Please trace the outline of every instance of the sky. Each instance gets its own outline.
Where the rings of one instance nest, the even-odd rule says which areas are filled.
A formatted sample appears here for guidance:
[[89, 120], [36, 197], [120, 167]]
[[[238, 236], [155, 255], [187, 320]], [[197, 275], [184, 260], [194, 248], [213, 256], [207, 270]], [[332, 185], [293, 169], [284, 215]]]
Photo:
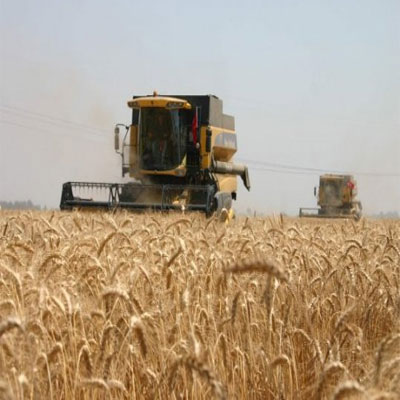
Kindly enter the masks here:
[[240, 181], [236, 208], [239, 212], [249, 210], [265, 213], [285, 213], [295, 215], [300, 207], [316, 207], [313, 190], [323, 172], [352, 172], [358, 183], [358, 196], [367, 215], [400, 210], [400, 0], [209, 1], [193, 2], [189, 1], [83, 0], [0, 0], [0, 201], [29, 200], [46, 207], [59, 207], [62, 182], [83, 180], [105, 182], [122, 182], [120, 160], [113, 147], [113, 129], [116, 122], [129, 123], [131, 113], [125, 102], [134, 95], [145, 95], [153, 92], [181, 94], [214, 94], [223, 100], [225, 113], [235, 116], [238, 145], [236, 160], [248, 164], [252, 187], [248, 193]]

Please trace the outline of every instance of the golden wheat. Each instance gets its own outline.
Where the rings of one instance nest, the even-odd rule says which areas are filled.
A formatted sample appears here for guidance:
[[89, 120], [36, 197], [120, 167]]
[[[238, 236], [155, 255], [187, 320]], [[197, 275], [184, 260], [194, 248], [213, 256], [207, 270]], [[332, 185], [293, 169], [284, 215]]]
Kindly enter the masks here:
[[400, 222], [363, 219], [359, 222], [290, 219], [281, 215], [265, 218], [238, 218], [227, 225], [197, 214], [180, 215], [80, 212], [14, 212], [2, 210], [0, 214], [0, 398], [129, 399], [177, 398], [262, 399], [344, 399], [351, 398], [398, 399], [400, 375]]

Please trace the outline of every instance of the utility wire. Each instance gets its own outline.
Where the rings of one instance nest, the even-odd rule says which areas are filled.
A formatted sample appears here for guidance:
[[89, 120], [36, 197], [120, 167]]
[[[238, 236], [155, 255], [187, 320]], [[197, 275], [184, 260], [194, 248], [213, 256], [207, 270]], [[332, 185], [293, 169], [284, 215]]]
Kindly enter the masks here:
[[265, 167], [249, 166], [250, 171], [254, 170], [258, 171], [276, 173], [280, 174], [295, 175], [315, 175], [315, 172], [300, 171], [288, 170], [282, 170], [270, 168]]
[[332, 173], [344, 175], [349, 174], [357, 175], [361, 176], [384, 177], [400, 177], [400, 173], [388, 173], [372, 172], [354, 171], [350, 172], [348, 171], [330, 170], [297, 166], [266, 162], [258, 161], [254, 160], [238, 159], [238, 161], [243, 162], [250, 165], [255, 165], [251, 169], [262, 171], [292, 174], [299, 174], [308, 175], [318, 173]]
[[337, 115], [333, 115], [316, 113], [311, 114], [311, 112], [306, 115], [302, 112], [293, 113], [292, 110], [290, 113], [279, 111], [275, 108], [271, 107], [270, 105], [254, 99], [240, 97], [230, 96], [230, 103], [234, 104], [235, 103], [239, 104], [241, 108], [245, 107], [248, 109], [256, 110], [276, 118], [288, 120], [304, 120], [309, 117], [332, 121], [344, 124], [363, 126], [378, 126], [376, 127], [388, 126], [398, 128], [400, 127], [400, 123], [394, 121], [389, 123], [380, 121], [362, 120], [356, 120], [346, 117], [342, 117]]
[[[26, 129], [32, 131], [53, 135], [53, 137], [62, 137], [66, 138], [71, 134], [77, 137], [83, 136], [79, 134], [76, 130], [76, 129], [69, 132], [68, 135], [64, 134], [57, 133], [57, 130], [56, 130], [52, 132], [38, 127], [26, 125], [12, 121], [11, 121], [0, 119], [0, 124], [5, 124], [14, 126]], [[86, 133], [85, 137], [94, 136], [90, 139], [94, 140], [94, 139], [98, 140], [99, 139], [104, 141], [106, 138], [102, 135], [97, 135], [89, 133]]]
[[331, 172], [340, 173], [337, 171], [331, 171], [315, 168], [304, 167], [298, 166], [289, 165], [277, 163], [267, 162], [263, 161], [259, 161], [247, 159], [240, 159], [241, 162], [244, 162], [249, 164], [253, 164], [275, 168], [294, 170], [298, 171], [317, 172]]
[[[64, 119], [40, 113], [30, 111], [25, 109], [2, 104], [0, 106], [0, 111], [24, 116], [38, 121], [44, 123], [65, 127], [68, 126], [75, 127], [75, 131], [78, 129], [84, 129], [89, 135], [98, 137], [104, 139], [104, 135], [94, 132], [99, 131], [108, 132], [108, 130], [87, 125]], [[329, 170], [318, 168], [306, 167], [261, 161], [245, 159], [239, 159], [238, 161], [251, 165], [253, 170], [284, 174], [307, 175], [313, 175], [316, 173], [322, 173], [349, 174], [349, 171]], [[389, 173], [353, 171], [352, 174], [361, 176], [384, 177], [400, 177], [400, 173]], [[45, 133], [51, 133], [40, 129], [42, 128], [23, 125], [12, 121], [0, 120], [0, 123], [3, 123], [20, 127], [27, 129], [31, 129]]]
[[2, 104], [0, 106], [1, 113], [2, 112], [10, 113], [20, 115], [24, 117], [35, 119], [45, 123], [51, 123], [57, 125], [62, 125], [73, 126], [78, 128], [87, 130], [92, 131], [96, 131], [90, 133], [95, 134], [100, 131], [109, 133], [107, 129], [103, 128], [99, 128], [87, 125], [73, 121], [44, 114], [31, 111], [21, 108], [14, 107]]

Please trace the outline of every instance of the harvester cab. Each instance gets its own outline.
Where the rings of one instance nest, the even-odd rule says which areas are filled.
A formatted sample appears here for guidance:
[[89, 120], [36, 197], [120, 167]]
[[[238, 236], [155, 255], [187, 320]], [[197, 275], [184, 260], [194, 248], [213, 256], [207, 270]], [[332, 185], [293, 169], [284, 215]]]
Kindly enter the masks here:
[[326, 174], [321, 176], [320, 175], [319, 188], [314, 188], [314, 195], [318, 198], [317, 203], [320, 208], [300, 208], [299, 216], [302, 217], [339, 218], [353, 218], [357, 220], [361, 217], [362, 206], [360, 201], [356, 200], [357, 192], [357, 186], [353, 176], [349, 175]]
[[[131, 125], [117, 124], [114, 131], [114, 148], [121, 157], [122, 175], [132, 178], [130, 183], [110, 183], [68, 182], [63, 185], [60, 208], [69, 209], [76, 207], [104, 208], [111, 209], [117, 208], [165, 210], [171, 209], [204, 211], [208, 215], [217, 212], [231, 213], [232, 201], [236, 199], [237, 187], [237, 176], [241, 177], [246, 188], [251, 189], [247, 166], [233, 163], [233, 157], [237, 150], [237, 145], [234, 118], [222, 112], [222, 101], [214, 95], [195, 96], [170, 95], [162, 96], [155, 93], [151, 96], [135, 96], [127, 102], [132, 111]], [[87, 197], [87, 191], [103, 192], [103, 197], [96, 200]], [[85, 197], [81, 197], [81, 192], [85, 192]]]

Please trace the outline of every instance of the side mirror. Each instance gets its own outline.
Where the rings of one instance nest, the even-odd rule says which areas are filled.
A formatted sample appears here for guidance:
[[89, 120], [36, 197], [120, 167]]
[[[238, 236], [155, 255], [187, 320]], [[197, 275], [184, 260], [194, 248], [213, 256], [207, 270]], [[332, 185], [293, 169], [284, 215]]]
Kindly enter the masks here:
[[116, 151], [120, 150], [119, 149], [120, 140], [119, 139], [119, 128], [117, 125], [114, 130], [114, 146]]
[[315, 198], [317, 194], [317, 189], [318, 188], [314, 187], [314, 194]]

